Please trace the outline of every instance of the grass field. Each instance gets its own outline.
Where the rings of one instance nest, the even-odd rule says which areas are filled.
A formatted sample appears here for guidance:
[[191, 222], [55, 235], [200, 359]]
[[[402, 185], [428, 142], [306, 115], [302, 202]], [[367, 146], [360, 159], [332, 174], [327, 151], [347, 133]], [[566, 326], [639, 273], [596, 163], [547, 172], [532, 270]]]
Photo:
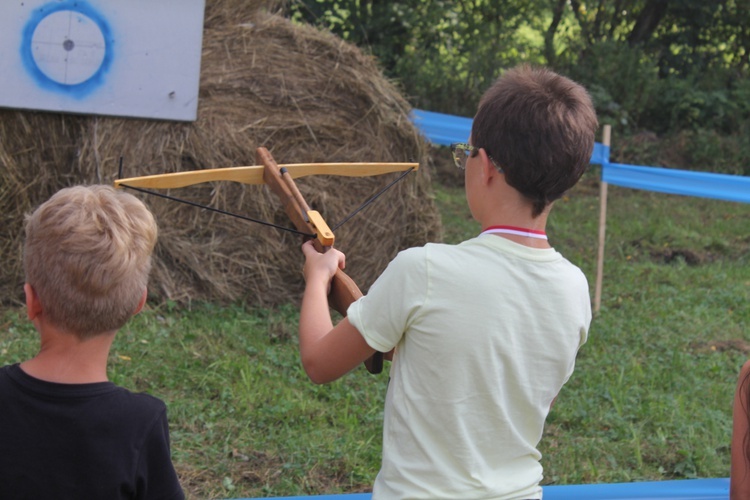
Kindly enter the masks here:
[[[558, 398], [541, 444], [546, 484], [570, 484], [728, 476], [732, 394], [740, 366], [750, 356], [750, 205], [674, 196], [610, 187], [602, 310], [592, 322], [589, 341], [580, 353], [575, 373]], [[174, 461], [190, 498], [234, 498], [367, 491], [379, 467], [382, 408], [388, 374], [373, 376], [361, 368], [329, 386], [315, 386], [308, 381], [297, 360], [297, 305], [270, 310], [195, 304], [188, 310], [171, 304], [152, 305], [119, 333], [110, 357], [110, 380], [134, 390], [147, 391], [168, 402]], [[594, 291], [599, 210], [598, 171], [593, 168], [570, 195], [556, 204], [547, 230], [552, 244], [585, 272]], [[0, 365], [20, 361], [34, 354], [38, 338], [19, 309], [7, 308], [0, 313]], [[479, 227], [469, 218], [460, 186], [436, 181], [436, 197], [443, 213], [446, 241], [453, 242], [475, 235]]]

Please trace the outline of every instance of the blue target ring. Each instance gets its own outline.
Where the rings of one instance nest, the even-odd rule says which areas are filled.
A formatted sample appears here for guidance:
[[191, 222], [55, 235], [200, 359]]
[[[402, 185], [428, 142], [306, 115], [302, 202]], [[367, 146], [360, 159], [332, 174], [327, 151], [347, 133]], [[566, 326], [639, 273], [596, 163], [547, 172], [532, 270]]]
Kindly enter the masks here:
[[83, 1], [70, 0], [51, 3], [34, 10], [23, 30], [21, 48], [21, 58], [24, 66], [31, 76], [42, 88], [79, 98], [85, 97], [103, 84], [112, 62], [113, 40], [110, 27], [98, 11]]

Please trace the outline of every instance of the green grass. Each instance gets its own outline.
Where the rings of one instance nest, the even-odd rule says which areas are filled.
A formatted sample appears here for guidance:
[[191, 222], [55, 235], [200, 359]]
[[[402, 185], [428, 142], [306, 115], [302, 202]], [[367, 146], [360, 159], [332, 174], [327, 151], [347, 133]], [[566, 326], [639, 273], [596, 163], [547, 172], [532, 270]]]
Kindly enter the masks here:
[[[729, 476], [732, 396], [741, 364], [747, 359], [750, 318], [748, 303], [750, 296], [750, 207], [740, 204], [643, 192], [610, 187], [602, 311], [593, 321], [590, 340], [580, 353], [577, 369], [550, 416], [543, 444], [547, 481], [565, 483], [614, 482], [653, 479]], [[552, 235], [558, 230], [575, 234], [575, 227], [585, 226], [589, 238], [569, 237], [559, 247], [583, 268], [593, 286], [598, 219], [585, 214], [598, 212], [598, 206], [570, 198], [553, 211]]]
[[[726, 477], [729, 472], [729, 442], [731, 434], [731, 399], [740, 365], [747, 359], [750, 342], [750, 205], [674, 196], [610, 187], [602, 310], [593, 320], [589, 341], [579, 354], [576, 370], [551, 412], [541, 445], [546, 484], [572, 484], [701, 477]], [[159, 396], [168, 403], [174, 460], [190, 498], [253, 497], [367, 491], [378, 469], [381, 449], [382, 410], [388, 375], [372, 376], [361, 368], [332, 384], [318, 387], [309, 382], [299, 364], [296, 339], [297, 305], [271, 310], [201, 304], [188, 309], [166, 304], [152, 305], [119, 332], [110, 357], [110, 377], [115, 383]], [[597, 171], [592, 171], [552, 212], [548, 230], [552, 244], [587, 274], [593, 292], [596, 264], [599, 210]], [[38, 337], [19, 309], [8, 308], [0, 314], [0, 364], [17, 362], [35, 354]], [[452, 242], [475, 235], [479, 226], [468, 216], [462, 188], [436, 185], [436, 198], [442, 210], [446, 240]]]
[[[174, 461], [186, 489], [193, 498], [218, 498], [291, 494], [312, 494], [324, 491], [363, 491], [370, 485], [379, 460], [381, 419], [387, 378], [372, 376], [362, 369], [333, 384], [319, 387], [310, 383], [300, 366], [296, 339], [297, 309], [288, 307], [273, 311], [201, 304], [189, 310], [168, 307], [145, 310], [119, 332], [110, 354], [110, 380], [133, 390], [148, 392], [168, 402]], [[0, 318], [0, 364], [6, 364], [32, 357], [37, 347], [37, 333], [18, 310], [6, 310]]]

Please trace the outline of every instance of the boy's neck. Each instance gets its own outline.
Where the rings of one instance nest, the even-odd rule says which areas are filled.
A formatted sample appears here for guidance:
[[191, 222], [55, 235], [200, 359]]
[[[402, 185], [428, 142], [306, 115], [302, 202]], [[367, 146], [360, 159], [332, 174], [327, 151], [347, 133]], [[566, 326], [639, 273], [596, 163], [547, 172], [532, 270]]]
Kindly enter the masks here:
[[[482, 231], [492, 227], [506, 227], [522, 229], [537, 234], [546, 234], [546, 224], [549, 208], [536, 217], [531, 217], [531, 212], [529, 207], [524, 205], [520, 206], [516, 204], [502, 207], [496, 207], [494, 211], [490, 211], [490, 216], [479, 221], [481, 225]], [[548, 241], [549, 240], [529, 235], [512, 234], [499, 232], [500, 233], [492, 233], [496, 236], [505, 238], [525, 246], [536, 248], [552, 248]]]
[[492, 232], [493, 236], [501, 237], [522, 245], [532, 248], [547, 249], [552, 248], [547, 239], [541, 239], [533, 237], [518, 235], [514, 234], [500, 233], [493, 233]]
[[[480, 223], [482, 230], [495, 226], [507, 226], [526, 229], [535, 232], [545, 232], [546, 224], [551, 205], [547, 207], [540, 215], [533, 216], [533, 203], [506, 182], [505, 174], [497, 170], [488, 157], [480, 152], [478, 156], [471, 158], [471, 165], [467, 164], [465, 176], [465, 186], [467, 198], [472, 215]], [[551, 248], [547, 240], [520, 235], [499, 233], [493, 236], [506, 238], [522, 245], [534, 248]]]
[[41, 345], [39, 353], [33, 358], [20, 364], [24, 372], [31, 376], [44, 381], [68, 384], [78, 384], [102, 382], [108, 381], [107, 372], [107, 361], [111, 345], [114, 339], [114, 333], [105, 333], [82, 341], [74, 335], [54, 329], [40, 329]]

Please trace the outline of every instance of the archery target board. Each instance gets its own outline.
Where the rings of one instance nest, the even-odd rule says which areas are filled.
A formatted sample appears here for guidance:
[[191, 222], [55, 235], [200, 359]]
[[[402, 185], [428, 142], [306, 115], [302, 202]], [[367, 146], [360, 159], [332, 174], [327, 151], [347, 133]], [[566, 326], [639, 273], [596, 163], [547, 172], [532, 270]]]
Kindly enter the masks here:
[[0, 106], [11, 108], [187, 121], [194, 121], [197, 116], [203, 22], [205, 0], [0, 0]]

